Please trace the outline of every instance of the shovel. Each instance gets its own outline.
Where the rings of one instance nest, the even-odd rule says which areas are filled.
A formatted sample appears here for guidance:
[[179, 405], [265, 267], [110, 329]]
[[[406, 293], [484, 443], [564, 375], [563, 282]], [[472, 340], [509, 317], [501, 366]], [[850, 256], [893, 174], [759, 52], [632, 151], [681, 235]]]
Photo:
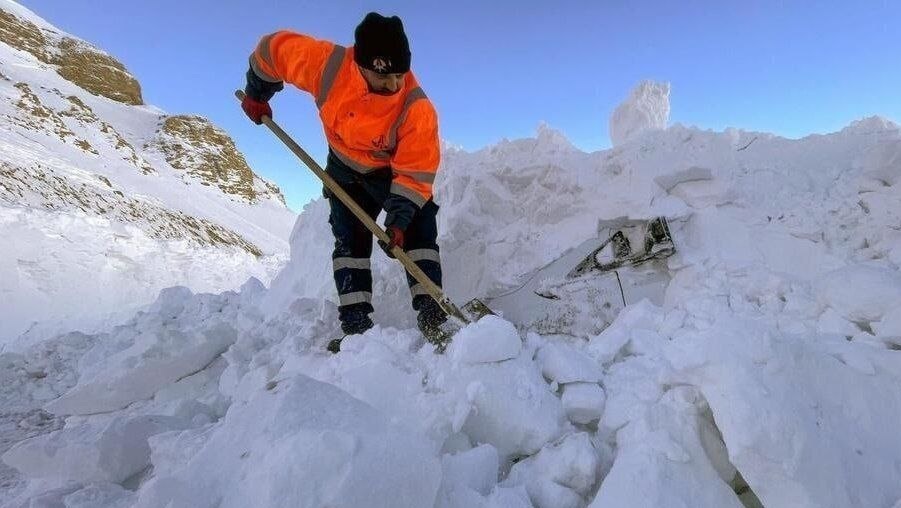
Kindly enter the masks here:
[[[329, 191], [335, 195], [344, 205], [348, 207], [361, 222], [378, 240], [387, 245], [390, 241], [386, 231], [380, 228], [371, 217], [319, 166], [317, 162], [268, 116], [263, 116], [262, 121], [290, 150], [308, 166], [323, 183]], [[426, 289], [427, 293], [435, 300], [443, 311], [450, 317], [458, 321], [461, 326], [476, 321], [487, 314], [494, 314], [480, 299], [474, 299], [464, 305], [463, 310], [457, 307], [428, 277], [400, 247], [396, 246], [391, 249], [391, 253], [404, 267], [409, 274]], [[245, 93], [237, 89], [235, 94], [238, 99], [243, 101]]]

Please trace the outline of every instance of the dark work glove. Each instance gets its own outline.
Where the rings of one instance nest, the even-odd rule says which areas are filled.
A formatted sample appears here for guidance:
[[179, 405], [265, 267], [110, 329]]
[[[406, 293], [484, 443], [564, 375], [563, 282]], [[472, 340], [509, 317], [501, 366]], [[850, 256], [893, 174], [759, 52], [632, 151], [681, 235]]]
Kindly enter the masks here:
[[399, 227], [395, 225], [390, 225], [386, 227], [386, 232], [390, 240], [387, 245], [382, 242], [378, 242], [389, 257], [394, 258], [394, 256], [391, 252], [394, 246], [404, 249], [404, 231]]
[[260, 101], [253, 99], [248, 95], [246, 95], [242, 101], [241, 106], [244, 111], [251, 120], [258, 125], [262, 123], [262, 117], [265, 115], [272, 119], [272, 110], [268, 102]]

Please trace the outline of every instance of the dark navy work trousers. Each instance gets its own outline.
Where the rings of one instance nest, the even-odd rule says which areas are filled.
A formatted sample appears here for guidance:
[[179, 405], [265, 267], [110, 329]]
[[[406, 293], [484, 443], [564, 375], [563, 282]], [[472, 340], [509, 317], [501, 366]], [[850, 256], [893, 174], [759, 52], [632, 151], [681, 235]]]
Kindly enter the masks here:
[[[354, 321], [368, 321], [368, 314], [372, 312], [372, 278], [370, 264], [374, 238], [372, 234], [337, 197], [326, 190], [330, 205], [329, 221], [335, 240], [332, 258], [335, 283], [339, 298], [339, 317], [344, 325], [352, 325]], [[377, 217], [390, 192], [391, 178], [390, 167], [363, 175], [348, 167], [330, 153], [328, 159], [326, 171], [373, 220]], [[414, 216], [405, 233], [405, 251], [432, 281], [441, 288], [442, 275], [437, 238], [436, 217], [439, 207], [430, 199]], [[420, 284], [407, 273], [407, 278], [411, 293], [413, 309], [418, 310], [435, 303]], [[348, 330], [354, 327], [343, 326]]]

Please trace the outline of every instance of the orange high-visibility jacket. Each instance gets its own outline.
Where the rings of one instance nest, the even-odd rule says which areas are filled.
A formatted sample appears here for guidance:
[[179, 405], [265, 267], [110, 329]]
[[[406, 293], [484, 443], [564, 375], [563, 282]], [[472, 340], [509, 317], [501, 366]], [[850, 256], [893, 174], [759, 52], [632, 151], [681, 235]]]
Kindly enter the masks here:
[[251, 69], [261, 79], [270, 83], [289, 82], [314, 96], [330, 148], [341, 161], [359, 173], [365, 174], [387, 166], [392, 168], [391, 193], [404, 196], [421, 208], [432, 196], [432, 187], [440, 160], [437, 114], [412, 72], [406, 72], [402, 90], [387, 96], [372, 93], [353, 59], [354, 49], [289, 31], [279, 31], [262, 38], [250, 59]]

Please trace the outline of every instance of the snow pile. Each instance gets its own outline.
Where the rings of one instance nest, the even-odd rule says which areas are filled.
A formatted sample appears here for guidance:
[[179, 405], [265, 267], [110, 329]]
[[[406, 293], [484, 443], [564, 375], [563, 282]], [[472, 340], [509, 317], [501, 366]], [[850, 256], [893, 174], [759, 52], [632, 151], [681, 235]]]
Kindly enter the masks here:
[[611, 116], [609, 123], [609, 130], [611, 141], [614, 147], [621, 145], [637, 137], [644, 132], [653, 129], [666, 129], [669, 120], [670, 110], [669, 96], [670, 92], [670, 83], [658, 83], [650, 81], [643, 81], [631, 91], [629, 98], [618, 106]]

